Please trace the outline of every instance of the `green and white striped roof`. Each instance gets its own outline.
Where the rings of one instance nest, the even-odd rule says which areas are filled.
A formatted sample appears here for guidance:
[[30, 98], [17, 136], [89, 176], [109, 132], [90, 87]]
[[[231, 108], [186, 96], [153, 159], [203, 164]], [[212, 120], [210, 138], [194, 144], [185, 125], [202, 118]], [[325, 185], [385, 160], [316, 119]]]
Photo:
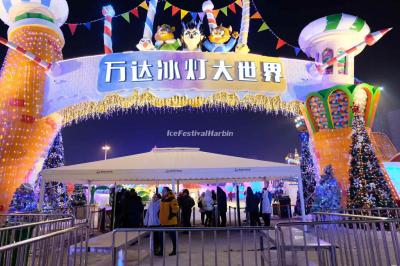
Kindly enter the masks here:
[[355, 16], [342, 13], [337, 14], [329, 15], [322, 18], [316, 20], [308, 24], [302, 31], [299, 38], [299, 44], [301, 49], [306, 53], [310, 45], [310, 41], [316, 37], [325, 34], [329, 34], [335, 32], [345, 32], [349, 33], [353, 32], [354, 34], [355, 41], [359, 38], [364, 38], [369, 32], [370, 34], [370, 29], [365, 20]]

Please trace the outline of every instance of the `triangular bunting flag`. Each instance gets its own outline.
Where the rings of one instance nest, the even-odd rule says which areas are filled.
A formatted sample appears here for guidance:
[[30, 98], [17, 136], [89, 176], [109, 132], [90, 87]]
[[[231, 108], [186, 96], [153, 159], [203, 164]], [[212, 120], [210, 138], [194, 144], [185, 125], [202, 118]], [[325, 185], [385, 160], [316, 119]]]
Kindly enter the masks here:
[[215, 18], [216, 19], [218, 15], [220, 10], [218, 9], [214, 10], [212, 12]]
[[187, 15], [189, 11], [181, 9], [181, 20]]
[[286, 42], [280, 38], [278, 38], [278, 41], [276, 45], [276, 50], [280, 49], [280, 48], [286, 44]]
[[197, 18], [198, 13], [196, 12], [190, 12], [191, 16], [193, 19], [194, 20], [198, 19]]
[[226, 17], [227, 15], [227, 7], [222, 7], [224, 8], [221, 8], [222, 14], [223, 12]]
[[232, 12], [236, 14], [236, 12], [235, 3], [232, 3], [228, 5], [228, 7]]
[[300, 50], [300, 48], [298, 47], [294, 47], [295, 55], [297, 56], [299, 54]]
[[171, 7], [171, 4], [167, 1], [166, 1], [164, 6], [164, 10], [169, 9], [167, 8]]
[[89, 30], [91, 29], [91, 23], [90, 22], [86, 22], [85, 24], [84, 22], [84, 26]]
[[130, 13], [128, 12], [124, 13], [123, 12], [122, 16], [129, 24], [130, 22]]
[[264, 21], [258, 30], [258, 32], [264, 31], [270, 28], [269, 27]]
[[146, 1], [143, 1], [139, 6], [146, 10], [148, 10], [148, 5]]
[[240, 0], [238, 0], [234, 3], [236, 3], [236, 5], [240, 6], [242, 9], [242, 1]]
[[259, 12], [257, 11], [249, 18], [254, 19], [262, 19], [262, 18]]
[[71, 33], [71, 35], [74, 35], [75, 32], [77, 27], [77, 24], [68, 24], [69, 29]]
[[131, 10], [131, 12], [132, 14], [138, 18], [139, 18], [138, 8], [137, 7]]
[[180, 10], [181, 9], [177, 7], [172, 5], [172, 16], [175, 16]]
[[203, 21], [205, 14], [204, 12], [200, 12], [202, 13], [198, 13], [200, 20], [201, 21]]

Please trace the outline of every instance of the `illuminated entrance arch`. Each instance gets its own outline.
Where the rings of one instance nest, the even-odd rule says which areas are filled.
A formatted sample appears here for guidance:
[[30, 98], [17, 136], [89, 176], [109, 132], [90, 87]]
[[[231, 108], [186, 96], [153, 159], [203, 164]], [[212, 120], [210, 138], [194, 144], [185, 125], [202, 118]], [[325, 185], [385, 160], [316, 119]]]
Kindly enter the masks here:
[[[175, 44], [165, 43], [159, 47], [160, 51], [143, 51], [116, 53], [63, 60], [61, 50], [64, 45], [64, 37], [59, 27], [65, 22], [68, 15], [68, 8], [66, 0], [38, 1], [15, 0], [1, 2], [0, 7], [0, 18], [9, 25], [8, 38], [12, 43], [7, 43], [10, 49], [5, 59], [0, 79], [0, 198], [1, 210], [6, 209], [16, 187], [34, 177], [41, 170], [42, 160], [48, 147], [61, 126], [76, 121], [125, 108], [140, 108], [148, 106], [177, 108], [181, 107], [222, 106], [242, 107], [289, 114], [303, 114], [307, 119], [307, 127], [317, 145], [317, 154], [321, 162], [330, 162], [330, 154], [349, 154], [343, 147], [338, 150], [333, 146], [326, 155], [323, 141], [345, 141], [350, 127], [352, 98], [348, 95], [354, 92], [354, 56], [362, 51], [366, 44], [359, 44], [352, 52], [343, 51], [364, 40], [370, 29], [364, 20], [346, 14], [324, 17], [309, 24], [300, 35], [299, 45], [307, 55], [316, 58], [317, 62], [293, 59], [268, 57], [249, 53], [247, 45], [249, 1], [244, 1], [242, 21], [240, 36], [231, 35], [240, 39], [235, 52], [161, 51]], [[367, 95], [365, 112], [371, 127], [379, 97], [379, 90], [368, 85], [361, 85]], [[112, 52], [112, 44], [107, 36], [111, 27], [112, 10], [105, 8], [106, 24], [105, 52]], [[146, 31], [137, 48], [151, 47], [152, 32]], [[337, 98], [345, 100], [347, 113], [342, 116], [336, 114]], [[331, 49], [334, 57], [323, 63], [321, 54], [326, 48]], [[337, 56], [346, 56], [346, 71], [342, 71], [342, 66], [334, 63]], [[217, 26], [211, 15], [213, 10], [205, 9], [211, 31]], [[335, 162], [334, 169], [346, 169], [348, 159]], [[222, 44], [210, 44], [211, 51], [225, 51]], [[150, 5], [149, 17], [155, 7]], [[347, 180], [343, 170], [342, 180]], [[148, 30], [150, 24], [146, 21]]]

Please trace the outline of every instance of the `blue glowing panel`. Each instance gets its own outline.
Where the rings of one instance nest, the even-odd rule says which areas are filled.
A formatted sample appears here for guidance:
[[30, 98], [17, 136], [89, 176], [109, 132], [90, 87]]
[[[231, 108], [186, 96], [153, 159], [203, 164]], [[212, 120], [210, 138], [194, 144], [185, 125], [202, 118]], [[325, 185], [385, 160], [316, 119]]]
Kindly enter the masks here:
[[385, 168], [391, 179], [393, 184], [394, 185], [396, 189], [398, 194], [400, 194], [400, 162], [384, 162]]

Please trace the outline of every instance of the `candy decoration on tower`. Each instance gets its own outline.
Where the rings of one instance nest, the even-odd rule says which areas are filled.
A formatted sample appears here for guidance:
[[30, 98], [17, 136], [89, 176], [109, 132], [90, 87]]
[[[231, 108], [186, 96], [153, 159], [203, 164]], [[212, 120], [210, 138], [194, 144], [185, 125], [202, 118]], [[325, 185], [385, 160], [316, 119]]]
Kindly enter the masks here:
[[321, 174], [321, 179], [319, 183], [316, 188], [315, 200], [312, 207], [311, 212], [323, 211], [336, 210], [340, 208], [341, 198], [341, 192], [339, 184], [334, 175], [333, 169], [331, 165], [325, 167], [323, 176]]
[[243, 0], [242, 3], [242, 13], [240, 31], [238, 42], [236, 46], [236, 52], [244, 53], [248, 53], [251, 51], [250, 50], [247, 44], [248, 40], [249, 29], [250, 19], [250, 0]]
[[115, 14], [115, 12], [112, 6], [111, 5], [103, 6], [102, 13], [104, 17], [104, 32], [103, 36], [104, 40], [104, 48], [105, 54], [108, 54], [113, 53], [112, 42], [112, 20]]
[[[60, 117], [55, 114], [45, 117], [41, 116], [43, 104], [46, 70], [22, 54], [10, 49], [5, 58], [0, 77], [0, 169], [0, 208], [6, 209], [16, 188], [21, 184], [31, 181], [33, 169], [41, 167], [37, 159], [41, 157], [53, 139], [61, 124]], [[64, 39], [63, 34], [59, 28], [65, 22], [68, 15], [68, 6], [66, 0], [35, 1], [21, 0], [1, 1], [0, 6], [0, 18], [9, 26], [8, 35], [8, 40], [47, 62], [51, 63], [63, 59], [61, 50], [64, 45]]]
[[156, 13], [158, 0], [150, 0], [149, 3], [146, 19], [145, 24], [145, 26], [142, 39], [139, 42], [136, 46], [138, 50], [143, 51], [154, 50], [155, 48], [152, 41], [153, 36], [154, 22], [154, 18]]
[[388, 207], [397, 207], [390, 189], [389, 185], [373, 149], [369, 136], [366, 129], [363, 116], [359, 114], [358, 105], [353, 108], [355, 115], [352, 125], [352, 143], [350, 152], [351, 158], [349, 174], [350, 178], [350, 185], [347, 206], [349, 208], [365, 208]]
[[24, 212], [32, 212], [37, 210], [37, 206], [35, 198], [35, 194], [32, 185], [28, 183], [25, 183], [20, 185], [20, 186], [15, 192], [11, 201], [8, 211], [9, 213]]
[[[44, 199], [42, 207], [43, 212], [62, 212], [66, 211], [69, 206], [68, 196], [67, 191], [67, 187], [62, 183], [53, 181], [45, 184], [44, 195]], [[49, 150], [47, 157], [44, 162], [43, 169], [47, 169], [60, 167], [64, 165], [64, 149], [62, 136], [60, 131], [54, 140], [52, 145]], [[35, 185], [35, 190], [40, 192], [40, 186], [42, 186], [42, 176], [39, 174], [38, 178]]]

